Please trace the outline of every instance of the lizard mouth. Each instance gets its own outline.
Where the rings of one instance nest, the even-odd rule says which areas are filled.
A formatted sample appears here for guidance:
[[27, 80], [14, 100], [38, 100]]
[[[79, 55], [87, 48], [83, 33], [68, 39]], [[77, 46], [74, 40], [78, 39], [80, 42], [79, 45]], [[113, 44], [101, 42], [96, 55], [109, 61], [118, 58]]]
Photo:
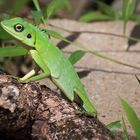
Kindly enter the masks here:
[[15, 37], [17, 39], [22, 41], [23, 39], [20, 38], [19, 35], [17, 35], [13, 30], [12, 32], [11, 27], [6, 26], [3, 20], [1, 23], [1, 25], [5, 31], [6, 31], [11, 35]]

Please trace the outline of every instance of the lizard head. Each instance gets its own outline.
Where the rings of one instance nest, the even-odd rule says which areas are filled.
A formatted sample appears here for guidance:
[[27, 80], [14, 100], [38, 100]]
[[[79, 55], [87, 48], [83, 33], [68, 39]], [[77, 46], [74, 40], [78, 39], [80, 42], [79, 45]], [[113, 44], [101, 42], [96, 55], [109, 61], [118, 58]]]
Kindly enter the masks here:
[[5, 30], [11, 35], [23, 43], [31, 47], [34, 47], [35, 41], [36, 38], [34, 37], [36, 36], [35, 29], [34, 30], [33, 25], [27, 22], [21, 18], [17, 17], [18, 18], [8, 19], [10, 20], [5, 20], [1, 22], [1, 25], [3, 28]]

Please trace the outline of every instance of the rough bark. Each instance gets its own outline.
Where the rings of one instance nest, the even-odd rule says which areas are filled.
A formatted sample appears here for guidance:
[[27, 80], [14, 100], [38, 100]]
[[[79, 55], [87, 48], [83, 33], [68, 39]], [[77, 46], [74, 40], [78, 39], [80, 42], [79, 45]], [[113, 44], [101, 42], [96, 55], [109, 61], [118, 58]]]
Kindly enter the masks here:
[[79, 114], [78, 111], [79, 109], [75, 103], [72, 103], [66, 99], [61, 95], [52, 91], [45, 86], [41, 86], [36, 83], [29, 83], [25, 84], [19, 83], [16, 79], [9, 78], [5, 75], [0, 75], [0, 139], [7, 140], [11, 139], [16, 140], [16, 139], [21, 140], [39, 139], [42, 140], [90, 140], [94, 139], [103, 140], [108, 140], [115, 139], [107, 128], [95, 117], [90, 117], [83, 114]]

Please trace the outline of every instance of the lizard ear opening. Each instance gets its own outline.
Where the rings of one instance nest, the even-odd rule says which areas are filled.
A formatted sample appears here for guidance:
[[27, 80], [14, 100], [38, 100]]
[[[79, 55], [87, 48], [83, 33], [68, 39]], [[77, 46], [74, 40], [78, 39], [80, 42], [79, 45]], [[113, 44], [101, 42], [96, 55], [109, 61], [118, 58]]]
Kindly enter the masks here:
[[32, 36], [29, 32], [29, 34], [27, 34], [27, 38], [29, 39], [33, 37]]

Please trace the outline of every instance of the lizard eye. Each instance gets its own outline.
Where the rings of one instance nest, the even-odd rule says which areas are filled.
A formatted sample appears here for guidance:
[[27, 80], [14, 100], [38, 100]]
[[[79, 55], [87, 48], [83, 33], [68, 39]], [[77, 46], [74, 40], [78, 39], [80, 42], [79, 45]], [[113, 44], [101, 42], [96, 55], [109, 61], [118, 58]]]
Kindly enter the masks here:
[[24, 27], [20, 24], [19, 23], [15, 25], [14, 26], [15, 31], [20, 32], [22, 32], [24, 29]]

